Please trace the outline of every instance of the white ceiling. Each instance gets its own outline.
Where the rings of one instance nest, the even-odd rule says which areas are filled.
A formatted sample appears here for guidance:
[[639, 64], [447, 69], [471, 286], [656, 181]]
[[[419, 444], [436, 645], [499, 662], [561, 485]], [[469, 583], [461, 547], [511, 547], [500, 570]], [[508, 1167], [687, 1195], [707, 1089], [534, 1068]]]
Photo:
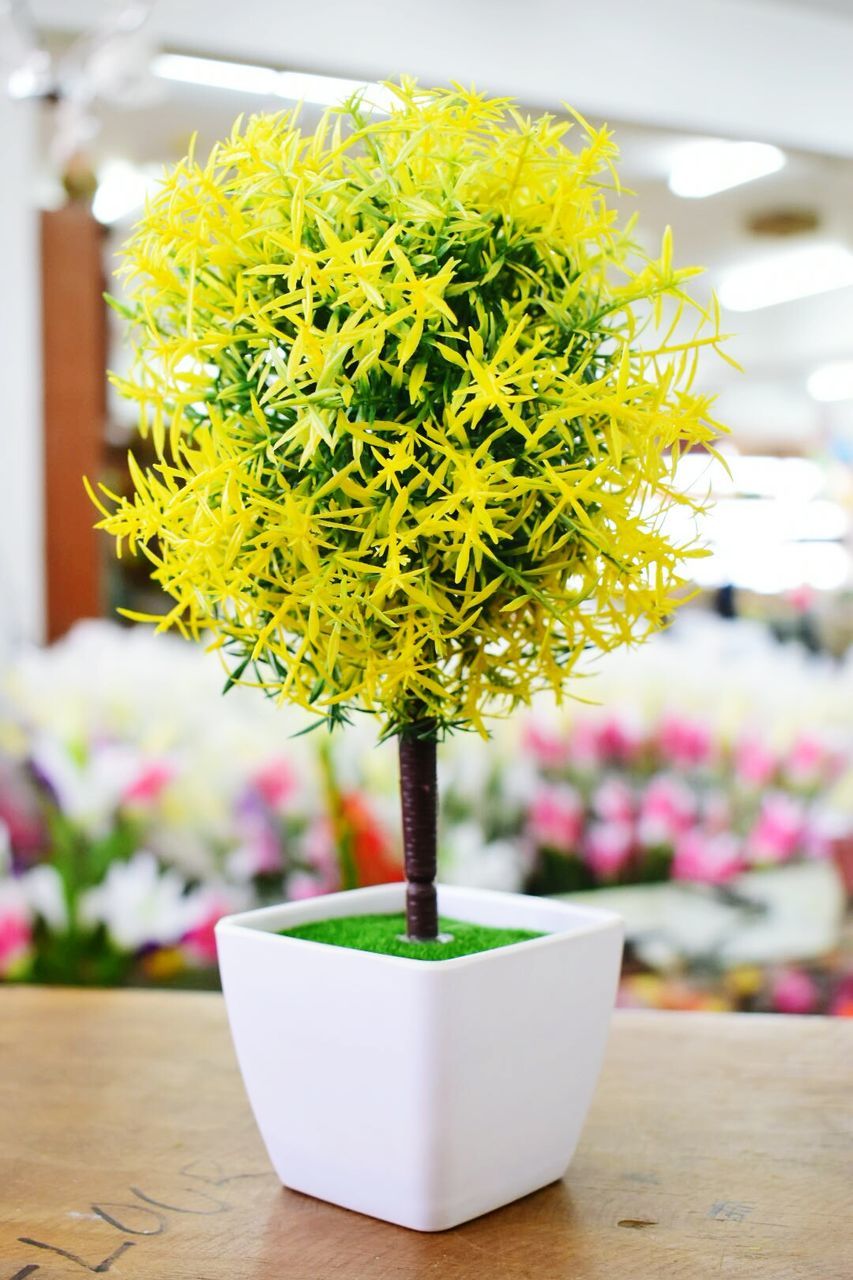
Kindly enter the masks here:
[[[608, 0], [606, 7], [582, 0], [392, 0], [212, 0], [158, 0], [151, 23], [153, 38], [169, 46], [252, 60], [272, 61], [295, 68], [383, 78], [408, 71], [430, 81], [473, 80], [487, 90], [511, 93], [531, 105], [553, 107], [567, 97], [583, 111], [616, 118], [741, 136], [744, 132], [788, 145], [853, 155], [853, 24], [842, 15], [811, 4], [770, 4], [754, 0]], [[41, 21], [63, 30], [97, 21], [108, 9], [107, 0], [33, 0], [32, 9]]]
[[[785, 4], [802, 8], [808, 10], [821, 10], [853, 19], [853, 0], [759, 0], [767, 5], [776, 6]], [[735, 4], [738, 0], [730, 0]]]

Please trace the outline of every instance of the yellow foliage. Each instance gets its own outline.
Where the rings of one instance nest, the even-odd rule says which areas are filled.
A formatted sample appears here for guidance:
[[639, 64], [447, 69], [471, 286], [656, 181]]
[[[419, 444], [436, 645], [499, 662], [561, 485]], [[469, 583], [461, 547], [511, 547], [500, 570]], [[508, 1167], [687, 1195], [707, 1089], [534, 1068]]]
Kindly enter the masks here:
[[[116, 384], [139, 405], [141, 428], [152, 433], [158, 462], [132, 471], [133, 497], [103, 499], [101, 527], [146, 556], [175, 606], [160, 623], [195, 636], [212, 629], [233, 677], [340, 721], [355, 706], [378, 713], [386, 732], [422, 718], [483, 729], [483, 713], [507, 710], [544, 686], [559, 696], [582, 650], [639, 639], [666, 621], [682, 585], [678, 564], [692, 550], [672, 544], [661, 521], [668, 506], [686, 501], [672, 486], [677, 456], [714, 438], [709, 399], [690, 390], [699, 350], [719, 344], [716, 315], [700, 308], [683, 288], [693, 269], [675, 269], [668, 235], [659, 259], [644, 258], [606, 200], [616, 149], [607, 130], [520, 114], [513, 104], [456, 88], [427, 91], [404, 79], [388, 117], [371, 116], [356, 99], [326, 114], [312, 137], [301, 133], [296, 112], [251, 117], [201, 163], [189, 156], [166, 176], [125, 250], [123, 265], [135, 346], [134, 371]], [[577, 151], [566, 145], [571, 128], [581, 135]]]

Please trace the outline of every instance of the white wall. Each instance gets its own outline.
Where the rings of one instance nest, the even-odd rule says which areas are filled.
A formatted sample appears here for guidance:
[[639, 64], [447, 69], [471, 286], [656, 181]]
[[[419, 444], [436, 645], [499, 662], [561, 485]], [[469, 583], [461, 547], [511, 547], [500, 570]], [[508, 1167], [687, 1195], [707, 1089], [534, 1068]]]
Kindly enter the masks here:
[[41, 638], [43, 623], [43, 487], [40, 373], [41, 359], [38, 308], [39, 285], [37, 249], [38, 225], [34, 202], [31, 165], [35, 142], [35, 109], [31, 103], [13, 103], [0, 96], [0, 645], [23, 638]]

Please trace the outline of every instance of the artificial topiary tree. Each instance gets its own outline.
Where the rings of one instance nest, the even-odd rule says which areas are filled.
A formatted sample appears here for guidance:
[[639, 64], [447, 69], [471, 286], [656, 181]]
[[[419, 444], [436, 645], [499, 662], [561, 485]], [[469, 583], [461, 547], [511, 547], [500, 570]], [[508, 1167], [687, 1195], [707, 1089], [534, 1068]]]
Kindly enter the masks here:
[[[372, 116], [358, 99], [326, 114], [312, 136], [302, 135], [295, 112], [251, 117], [201, 164], [189, 156], [168, 175], [126, 247], [123, 266], [136, 358], [132, 374], [115, 382], [139, 407], [142, 430], [152, 432], [158, 462], [143, 470], [131, 458], [132, 498], [100, 500], [103, 529], [144, 552], [175, 607], [159, 622], [194, 636], [210, 630], [230, 667], [229, 683], [251, 683], [339, 724], [356, 708], [377, 714], [383, 733], [399, 736], [409, 936], [435, 938], [436, 740], [449, 729], [482, 728], [485, 714], [509, 710], [543, 688], [559, 696], [581, 652], [640, 638], [663, 623], [675, 605], [682, 554], [662, 522], [667, 507], [687, 500], [672, 487], [679, 452], [712, 440], [708, 398], [689, 390], [699, 350], [719, 342], [716, 321], [683, 290], [691, 271], [673, 268], [668, 233], [658, 260], [642, 254], [605, 200], [616, 150], [606, 129], [522, 115], [512, 103], [457, 89], [424, 91], [408, 80], [394, 88], [396, 107], [385, 117]], [[572, 127], [583, 136], [577, 152], [565, 145]]]

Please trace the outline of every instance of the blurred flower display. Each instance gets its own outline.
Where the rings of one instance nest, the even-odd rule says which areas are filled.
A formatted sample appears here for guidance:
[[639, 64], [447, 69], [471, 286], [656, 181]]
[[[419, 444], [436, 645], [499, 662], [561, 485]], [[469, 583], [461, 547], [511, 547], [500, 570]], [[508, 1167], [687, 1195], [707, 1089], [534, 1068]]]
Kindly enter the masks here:
[[48, 651], [27, 651], [12, 665], [5, 684], [0, 721], [0, 978], [83, 983], [215, 981], [214, 925], [222, 914], [266, 902], [305, 896], [399, 876], [391, 837], [362, 794], [340, 789], [326, 736], [292, 737], [301, 726], [279, 710], [238, 690], [222, 699], [218, 664], [180, 641], [91, 622]]
[[853, 964], [831, 955], [820, 963], [771, 967], [767, 970], [752, 966], [733, 969], [724, 974], [661, 974], [639, 971], [629, 972], [622, 977], [617, 1004], [621, 1007], [713, 1012], [726, 1011], [792, 1014], [819, 1014], [853, 1018]]
[[[339, 734], [301, 732], [310, 723], [238, 688], [221, 698], [222, 675], [214, 658], [171, 638], [91, 622], [51, 649], [21, 653], [9, 667], [0, 705], [0, 980], [215, 983], [214, 924], [226, 911], [400, 878], [394, 747], [378, 746], [369, 717]], [[747, 626], [687, 620], [678, 630], [629, 655], [611, 655], [581, 688], [587, 701], [559, 709], [539, 702], [529, 713], [499, 726], [488, 748], [472, 735], [456, 735], [442, 747], [442, 873], [444, 880], [505, 890], [557, 893], [630, 885], [680, 884], [736, 901], [741, 874], [826, 859], [833, 838], [849, 828], [853, 667], [824, 664]], [[684, 974], [627, 974], [622, 996], [628, 1003], [680, 1006], [696, 988], [709, 1007], [759, 1007], [791, 1012], [850, 1011], [852, 986], [843, 972], [834, 987], [791, 964], [777, 964], [751, 992], [691, 986]]]
[[[448, 819], [480, 824], [485, 842], [511, 840], [521, 845], [517, 888], [546, 893], [671, 880], [724, 886], [743, 872], [827, 856], [832, 838], [850, 828], [853, 703], [853, 663], [823, 662], [793, 645], [779, 645], [761, 627], [694, 616], [636, 652], [606, 656], [579, 691], [590, 701], [558, 709], [540, 704], [501, 735], [488, 754], [489, 770], [478, 775], [464, 756], [478, 753], [464, 741], [445, 762]], [[452, 830], [447, 831], [448, 854], [452, 854]]]
[[[553, 721], [544, 726], [533, 714], [519, 747], [533, 762], [533, 778], [529, 796], [520, 797], [516, 809], [504, 814], [505, 829], [491, 831], [495, 837], [521, 839], [528, 852], [524, 888], [534, 892], [562, 892], [610, 884], [647, 883], [671, 878], [723, 885], [743, 871], [827, 854], [827, 797], [848, 767], [847, 753], [830, 734], [823, 738], [816, 729], [794, 738], [790, 746], [761, 742], [761, 782], [753, 769], [743, 770], [744, 744], [737, 731], [725, 735], [705, 717], [668, 714], [640, 723], [609, 706], [606, 711], [575, 711], [560, 729]], [[502, 789], [501, 776], [486, 782], [486, 791]], [[753, 740], [747, 746], [752, 765], [759, 749]]]

